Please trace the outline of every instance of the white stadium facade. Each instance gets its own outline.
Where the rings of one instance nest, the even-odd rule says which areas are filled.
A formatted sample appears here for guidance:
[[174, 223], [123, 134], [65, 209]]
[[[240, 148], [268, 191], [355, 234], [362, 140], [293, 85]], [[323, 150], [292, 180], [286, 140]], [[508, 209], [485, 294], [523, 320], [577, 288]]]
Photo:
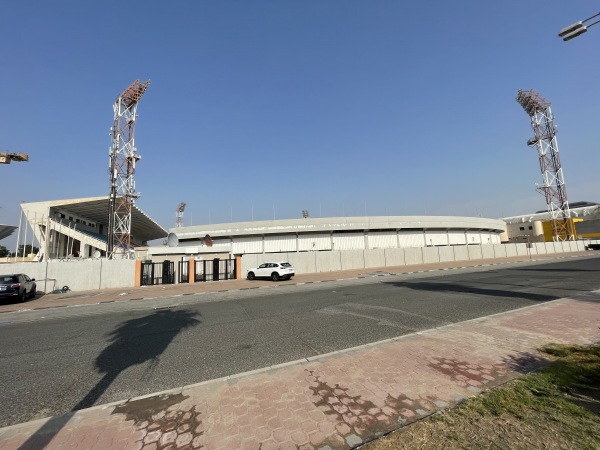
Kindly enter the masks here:
[[[72, 290], [96, 289], [154, 284], [197, 282], [245, 277], [247, 270], [265, 262], [291, 262], [297, 274], [356, 269], [368, 269], [454, 261], [481, 260], [517, 256], [581, 251], [585, 249], [583, 241], [512, 243], [507, 240], [507, 224], [504, 220], [475, 217], [445, 216], [373, 216], [306, 218], [228, 223], [174, 227], [167, 231], [137, 208], [132, 211], [132, 260], [105, 260], [108, 205], [107, 196], [22, 204], [21, 242], [39, 244], [39, 253], [6, 260], [4, 263], [14, 264], [12, 271], [23, 272], [54, 286], [68, 285]], [[152, 240], [162, 240], [162, 245], [147, 245]]]
[[292, 252], [347, 250], [357, 250], [477, 244], [499, 244], [501, 240], [500, 235], [506, 230], [506, 224], [501, 220], [467, 217], [439, 216], [369, 216], [361, 217], [315, 218], [231, 223], [183, 227], [170, 229], [171, 234], [176, 236], [177, 247], [198, 247], [207, 250], [204, 239], [207, 234], [212, 242], [212, 252], [221, 250], [234, 255]]

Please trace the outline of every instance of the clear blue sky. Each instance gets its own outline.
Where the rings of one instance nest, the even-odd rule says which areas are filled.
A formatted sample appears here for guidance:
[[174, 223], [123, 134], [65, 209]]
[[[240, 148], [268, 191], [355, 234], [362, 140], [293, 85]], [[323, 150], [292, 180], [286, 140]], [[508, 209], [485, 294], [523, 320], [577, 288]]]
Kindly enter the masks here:
[[[0, 223], [18, 225], [19, 203], [107, 195], [109, 188], [107, 169], [114, 100], [135, 78], [152, 80], [138, 108], [136, 143], [142, 159], [136, 170], [136, 189], [142, 194], [137, 206], [167, 229], [174, 226], [177, 203], [186, 201], [185, 224], [272, 219], [299, 218], [304, 208], [314, 217], [353, 215], [457, 215], [499, 217], [546, 209], [545, 200], [533, 186], [541, 180], [537, 152], [525, 143], [533, 135], [528, 117], [515, 100], [516, 90], [534, 88], [551, 101], [559, 130], [558, 143], [570, 201], [600, 201], [600, 92], [598, 88], [600, 25], [567, 44], [556, 36], [560, 28], [599, 12], [597, 3], [586, 1], [531, 0], [432, 2], [329, 0], [147, 1], [5, 1], [0, 8], [0, 149], [30, 154], [30, 162], [0, 166]], [[14, 236], [0, 243], [12, 249]]]

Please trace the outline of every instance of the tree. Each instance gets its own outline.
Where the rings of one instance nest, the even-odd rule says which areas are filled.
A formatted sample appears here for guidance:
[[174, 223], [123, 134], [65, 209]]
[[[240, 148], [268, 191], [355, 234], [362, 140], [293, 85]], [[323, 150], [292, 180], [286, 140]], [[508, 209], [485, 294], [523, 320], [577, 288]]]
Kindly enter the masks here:
[[24, 248], [25, 250], [25, 256], [26, 256], [32, 253], [37, 254], [39, 250], [40, 249], [34, 246], [32, 251], [32, 246], [29, 244], [23, 245], [23, 244], [18, 247], [17, 255], [15, 256], [20, 257], [24, 256], [23, 253]]
[[5, 247], [0, 245], [0, 257], [2, 258], [10, 256], [10, 251]]

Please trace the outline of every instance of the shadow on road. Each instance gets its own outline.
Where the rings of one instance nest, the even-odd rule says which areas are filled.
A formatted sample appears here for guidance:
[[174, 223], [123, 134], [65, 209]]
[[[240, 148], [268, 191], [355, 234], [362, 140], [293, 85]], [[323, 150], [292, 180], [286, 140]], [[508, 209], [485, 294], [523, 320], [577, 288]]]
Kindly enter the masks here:
[[497, 297], [526, 299], [533, 301], [547, 301], [560, 298], [559, 296], [553, 295], [540, 294], [491, 288], [478, 287], [468, 284], [436, 282], [420, 281], [418, 282], [398, 282], [386, 283], [398, 287], [407, 288], [417, 290], [440, 292], [441, 291], [490, 296]]
[[70, 413], [51, 418], [24, 443], [18, 448], [23, 450], [31, 448], [45, 448], [70, 419], [77, 410], [92, 406], [102, 395], [119, 375], [130, 367], [149, 362], [151, 368], [157, 365], [160, 356], [179, 333], [185, 329], [200, 323], [195, 317], [199, 313], [183, 310], [159, 310], [143, 317], [132, 319], [121, 324], [109, 334], [110, 345], [104, 349], [96, 359], [95, 366], [98, 372], [104, 375], [82, 400], [73, 407]]

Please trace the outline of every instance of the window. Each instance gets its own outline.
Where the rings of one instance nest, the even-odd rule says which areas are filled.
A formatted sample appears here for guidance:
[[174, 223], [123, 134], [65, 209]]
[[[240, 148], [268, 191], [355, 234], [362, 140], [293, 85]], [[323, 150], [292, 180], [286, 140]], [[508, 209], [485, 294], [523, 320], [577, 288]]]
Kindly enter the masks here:
[[529, 226], [528, 229], [531, 230], [532, 230], [532, 226]]
[[519, 231], [524, 231], [525, 228], [523, 227], [518, 228], [521, 230]]

